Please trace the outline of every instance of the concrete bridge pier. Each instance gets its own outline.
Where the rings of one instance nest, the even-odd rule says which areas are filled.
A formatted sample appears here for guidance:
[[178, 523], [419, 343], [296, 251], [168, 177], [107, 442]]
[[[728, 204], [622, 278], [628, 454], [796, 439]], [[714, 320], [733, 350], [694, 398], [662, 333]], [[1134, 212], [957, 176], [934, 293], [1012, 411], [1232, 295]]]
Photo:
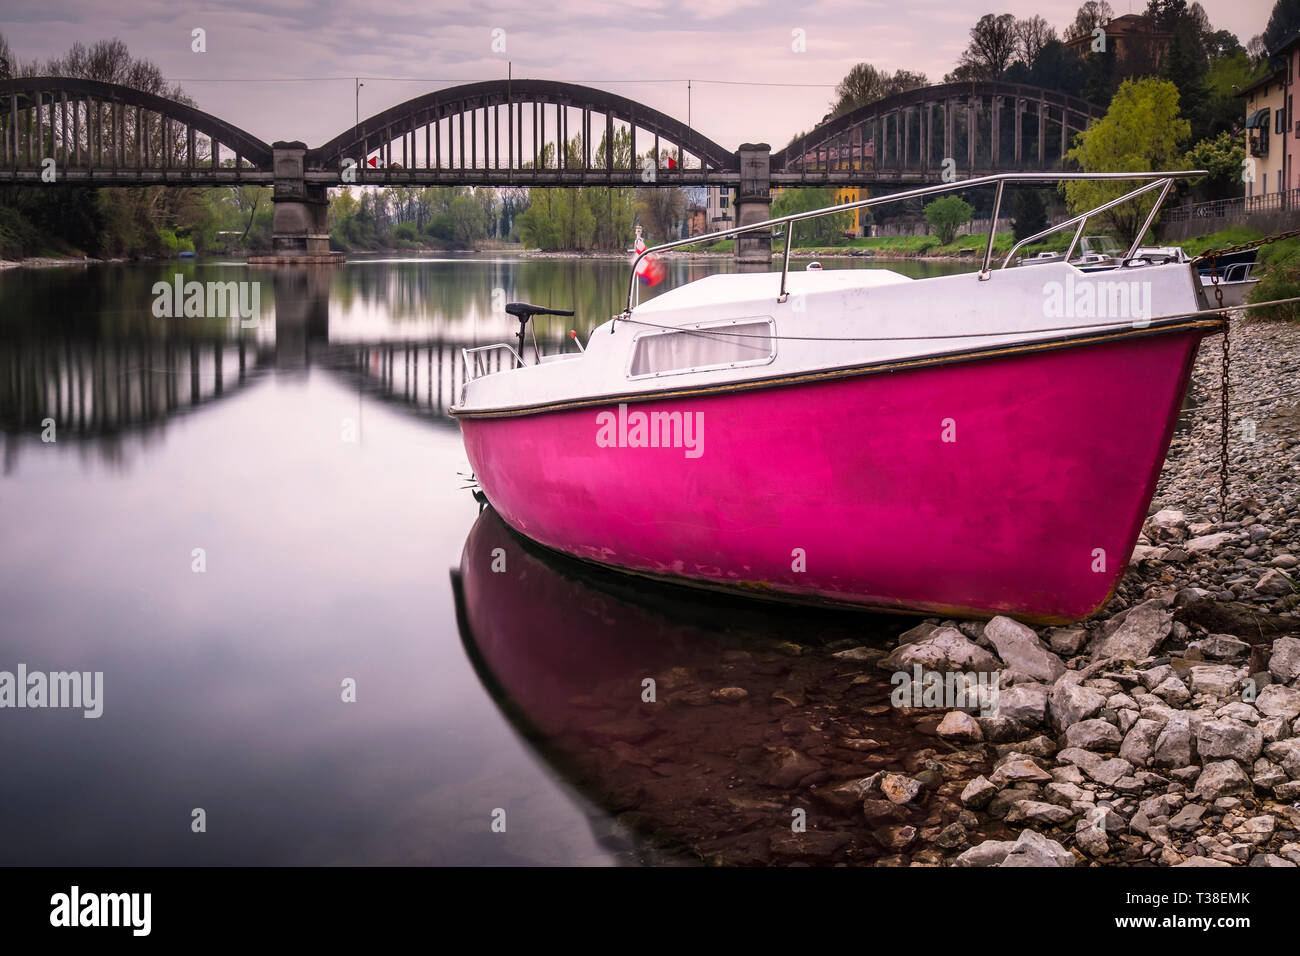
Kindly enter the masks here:
[[326, 186], [306, 184], [304, 175], [307, 146], [301, 142], [273, 142], [273, 254], [248, 257], [249, 264], [268, 265], [280, 264], [297, 265], [341, 263], [345, 258], [342, 252], [330, 252], [328, 228], [328, 196]]
[[[737, 227], [770, 219], [770, 168], [771, 150], [769, 144], [742, 144], [737, 152], [740, 171], [740, 179], [735, 206]], [[772, 252], [772, 234], [769, 229], [736, 236], [734, 257], [736, 264], [770, 266]]]

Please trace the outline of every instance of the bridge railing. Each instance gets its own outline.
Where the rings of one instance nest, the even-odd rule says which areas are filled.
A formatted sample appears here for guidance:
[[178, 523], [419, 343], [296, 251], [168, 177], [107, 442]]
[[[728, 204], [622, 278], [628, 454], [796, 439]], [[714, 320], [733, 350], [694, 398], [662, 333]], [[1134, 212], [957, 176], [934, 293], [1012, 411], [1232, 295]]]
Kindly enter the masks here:
[[[1122, 204], [1160, 185], [1161, 192], [1129, 252], [1130, 257], [1151, 225], [1174, 180], [1206, 176], [1205, 170], [1125, 173], [1003, 173], [910, 190], [885, 196], [845, 203], [773, 218], [759, 222], [677, 240], [650, 247], [638, 254], [632, 263], [626, 306], [623, 316], [629, 316], [636, 306], [638, 267], [646, 256], [678, 247], [772, 229], [777, 226], [787, 226], [778, 302], [784, 302], [789, 297], [786, 288], [795, 223], [867, 207], [989, 185], [997, 186], [990, 222], [996, 224], [1006, 183], [1052, 183], [1064, 181], [1147, 181], [1146, 185], [1092, 209], [1081, 215], [1054, 225], [1043, 232], [1019, 243], [1008, 256], [1004, 266], [1019, 247], [1076, 223], [1080, 224], [1075, 241], [1088, 217]], [[988, 279], [996, 231], [991, 226], [980, 272], [981, 279]]]

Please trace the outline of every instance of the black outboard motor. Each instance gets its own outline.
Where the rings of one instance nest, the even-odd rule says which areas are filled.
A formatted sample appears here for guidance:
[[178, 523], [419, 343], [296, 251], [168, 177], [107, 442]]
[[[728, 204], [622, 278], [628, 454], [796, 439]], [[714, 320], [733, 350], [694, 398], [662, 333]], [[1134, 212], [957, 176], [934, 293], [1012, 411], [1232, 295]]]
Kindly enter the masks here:
[[570, 310], [559, 310], [523, 303], [507, 303], [504, 309], [507, 313], [516, 317], [520, 324], [518, 335], [519, 346], [518, 355], [519, 367], [522, 367], [522, 357], [524, 350], [525, 332], [527, 324], [534, 315], [574, 316], [574, 312]]

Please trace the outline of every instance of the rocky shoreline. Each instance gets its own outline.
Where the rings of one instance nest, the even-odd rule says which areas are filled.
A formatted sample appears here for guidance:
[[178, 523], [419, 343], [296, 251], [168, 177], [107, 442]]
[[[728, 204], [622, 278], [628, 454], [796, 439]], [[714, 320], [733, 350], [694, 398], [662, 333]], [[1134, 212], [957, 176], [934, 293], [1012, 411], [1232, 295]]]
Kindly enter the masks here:
[[[1300, 366], [1300, 327], [1240, 319], [1234, 324], [1228, 520], [1217, 520], [1219, 338], [1206, 339], [1195, 365], [1192, 407], [1171, 449], [1149, 517], [1122, 584], [1102, 614], [1080, 626], [1036, 631], [1004, 617], [984, 624], [928, 621], [908, 631], [877, 666], [894, 672], [920, 664], [938, 671], [969, 671], [982, 660], [1000, 673], [1000, 692], [993, 716], [952, 709], [939, 720], [934, 732], [958, 753], [988, 759], [990, 769], [960, 786], [945, 780], [931, 796], [948, 807], [921, 829], [898, 823], [883, 834], [909, 852], [879, 862], [968, 866], [1054, 866], [1132, 864], [1171, 866], [1297, 866], [1300, 862], [1300, 607], [1295, 581], [1300, 528], [1300, 405], [1294, 395], [1267, 399], [1296, 381]], [[834, 792], [861, 794], [867, 816], [922, 799], [927, 788], [920, 778], [884, 772], [831, 787]], [[1010, 831], [1004, 839], [983, 832], [999, 823]]]
[[[687, 634], [658, 675], [659, 703], [639, 702], [644, 671], [631, 669], [586, 687], [554, 722], [541, 721], [551, 755], [611, 812], [606, 839], [637, 860], [651, 851], [711, 864], [859, 864], [901, 866], [1300, 866], [1300, 572], [1300, 396], [1284, 394], [1300, 372], [1300, 326], [1238, 318], [1232, 330], [1231, 478], [1227, 521], [1218, 520], [1219, 337], [1205, 339], [1195, 365], [1191, 400], [1171, 447], [1142, 536], [1117, 592], [1100, 614], [1075, 626], [1033, 629], [1003, 616], [988, 622], [874, 620], [869, 637], [855, 620], [776, 619], [749, 628], [732, 620], [720, 631]], [[897, 698], [899, 675], [925, 672], [974, 678], [997, 674], [995, 701]]]

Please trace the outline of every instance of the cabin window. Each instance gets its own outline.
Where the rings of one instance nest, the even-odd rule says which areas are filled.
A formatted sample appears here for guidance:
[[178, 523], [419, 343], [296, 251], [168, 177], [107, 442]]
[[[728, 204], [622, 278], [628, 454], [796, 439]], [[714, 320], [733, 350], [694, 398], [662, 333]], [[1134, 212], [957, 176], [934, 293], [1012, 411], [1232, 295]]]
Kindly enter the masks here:
[[628, 374], [632, 378], [654, 376], [768, 363], [775, 358], [774, 321], [769, 318], [759, 319], [745, 319], [686, 328], [679, 331], [647, 333], [637, 336]]

